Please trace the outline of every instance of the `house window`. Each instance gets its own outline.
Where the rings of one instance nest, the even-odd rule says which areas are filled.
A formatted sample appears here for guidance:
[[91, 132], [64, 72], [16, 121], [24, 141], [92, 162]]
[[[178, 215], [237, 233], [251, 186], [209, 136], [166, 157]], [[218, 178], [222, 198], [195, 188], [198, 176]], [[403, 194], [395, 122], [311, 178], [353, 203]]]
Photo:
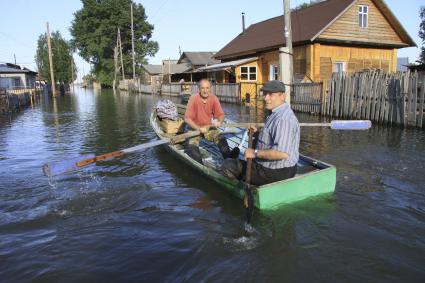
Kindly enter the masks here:
[[359, 8], [358, 16], [359, 20], [359, 27], [363, 28], [367, 28], [368, 26], [368, 6], [364, 5], [360, 5]]
[[347, 63], [338, 61], [334, 63], [333, 68], [333, 72], [337, 72], [338, 73], [347, 71], [346, 70], [346, 64]]
[[256, 81], [256, 67], [250, 66], [241, 66], [241, 81]]
[[269, 80], [278, 80], [278, 66], [276, 65], [270, 65], [269, 74]]

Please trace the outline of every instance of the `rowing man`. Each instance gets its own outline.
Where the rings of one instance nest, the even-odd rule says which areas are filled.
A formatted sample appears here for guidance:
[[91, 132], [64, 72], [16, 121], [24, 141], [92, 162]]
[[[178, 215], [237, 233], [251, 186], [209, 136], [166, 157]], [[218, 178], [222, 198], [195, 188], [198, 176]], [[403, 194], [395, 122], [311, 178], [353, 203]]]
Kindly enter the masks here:
[[[293, 177], [296, 172], [296, 167], [299, 157], [300, 127], [297, 119], [291, 108], [286, 102], [286, 98], [288, 94], [285, 90], [285, 86], [281, 81], [273, 80], [265, 83], [261, 90], [262, 91], [266, 109], [271, 110], [271, 114], [266, 119], [264, 127], [260, 131], [254, 149], [250, 148], [246, 149], [244, 157], [246, 161], [249, 158], [253, 159], [252, 168], [251, 183], [258, 186], [274, 182]], [[238, 159], [226, 159], [222, 168], [223, 173], [228, 177], [241, 179], [245, 176], [246, 168], [246, 162]], [[258, 130], [254, 127], [252, 127], [253, 132]]]
[[[185, 114], [185, 123], [193, 129], [201, 132], [207, 140], [214, 141], [218, 146], [221, 152], [225, 158], [230, 157], [236, 157], [239, 153], [239, 151], [231, 152], [226, 140], [220, 135], [220, 131], [216, 130], [209, 130], [211, 126], [220, 127], [224, 120], [225, 116], [218, 98], [210, 93], [211, 89], [211, 83], [206, 79], [201, 79], [198, 84], [199, 92], [196, 94], [191, 96], [188, 102]], [[199, 150], [199, 144], [200, 138], [191, 138], [186, 146], [186, 152], [197, 161], [202, 163], [202, 159]]]

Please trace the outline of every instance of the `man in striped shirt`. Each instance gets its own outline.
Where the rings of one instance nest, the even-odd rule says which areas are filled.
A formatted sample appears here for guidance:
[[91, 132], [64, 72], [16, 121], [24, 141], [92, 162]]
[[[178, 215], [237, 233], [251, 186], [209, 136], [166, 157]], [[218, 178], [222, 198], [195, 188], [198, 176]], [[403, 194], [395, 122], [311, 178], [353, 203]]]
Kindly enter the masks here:
[[[245, 152], [244, 159], [253, 158], [252, 169], [251, 183], [255, 185], [261, 185], [282, 180], [293, 177], [296, 172], [296, 167], [299, 157], [300, 127], [297, 119], [289, 105], [286, 102], [287, 93], [285, 91], [285, 86], [281, 81], [270, 81], [265, 83], [262, 89], [266, 109], [271, 110], [271, 114], [267, 118], [264, 126], [260, 131], [256, 142], [255, 149], [248, 148]], [[245, 177], [246, 167], [246, 163], [236, 159], [225, 159], [222, 170], [225, 175], [241, 179]], [[252, 130], [257, 131], [253, 126]]]

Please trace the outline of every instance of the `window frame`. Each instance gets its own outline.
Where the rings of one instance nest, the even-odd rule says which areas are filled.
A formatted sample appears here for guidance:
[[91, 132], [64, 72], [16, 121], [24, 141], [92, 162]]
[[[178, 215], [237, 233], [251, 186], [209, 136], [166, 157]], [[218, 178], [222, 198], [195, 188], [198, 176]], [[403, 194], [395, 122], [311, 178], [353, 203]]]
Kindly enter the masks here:
[[[333, 64], [333, 73], [335, 73], [346, 72], [347, 66], [347, 62], [341, 61], [335, 61]], [[339, 68], [338, 65], [342, 66], [342, 68]]]
[[278, 65], [274, 64], [270, 64], [269, 67], [269, 80], [279, 80], [279, 70]]
[[368, 27], [368, 18], [369, 9], [368, 5], [359, 5], [358, 14], [358, 26], [363, 29], [369, 28]]
[[[245, 66], [240, 66], [240, 81], [257, 81], [257, 66], [243, 65]], [[242, 78], [242, 75], [245, 74], [247, 75], [247, 78], [245, 79]], [[251, 72], [250, 68], [255, 68], [255, 72]], [[245, 68], [248, 70], [245, 72], [243, 72], [242, 69]], [[251, 79], [252, 74], [253, 75], [255, 76], [255, 79]]]

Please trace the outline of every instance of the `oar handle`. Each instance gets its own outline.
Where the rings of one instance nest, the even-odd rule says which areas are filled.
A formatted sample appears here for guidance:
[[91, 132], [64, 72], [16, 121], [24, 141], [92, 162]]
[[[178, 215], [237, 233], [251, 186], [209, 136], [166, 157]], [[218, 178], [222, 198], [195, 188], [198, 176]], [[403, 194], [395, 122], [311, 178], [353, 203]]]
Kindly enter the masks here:
[[171, 138], [170, 139], [170, 143], [174, 144], [179, 143], [189, 138], [201, 135], [201, 132], [199, 131], [189, 131], [189, 132], [175, 136]]
[[264, 127], [264, 123], [255, 123], [244, 122], [240, 123], [228, 123], [222, 124], [222, 127], [227, 128], [251, 128], [249, 127], [253, 126], [257, 128]]

